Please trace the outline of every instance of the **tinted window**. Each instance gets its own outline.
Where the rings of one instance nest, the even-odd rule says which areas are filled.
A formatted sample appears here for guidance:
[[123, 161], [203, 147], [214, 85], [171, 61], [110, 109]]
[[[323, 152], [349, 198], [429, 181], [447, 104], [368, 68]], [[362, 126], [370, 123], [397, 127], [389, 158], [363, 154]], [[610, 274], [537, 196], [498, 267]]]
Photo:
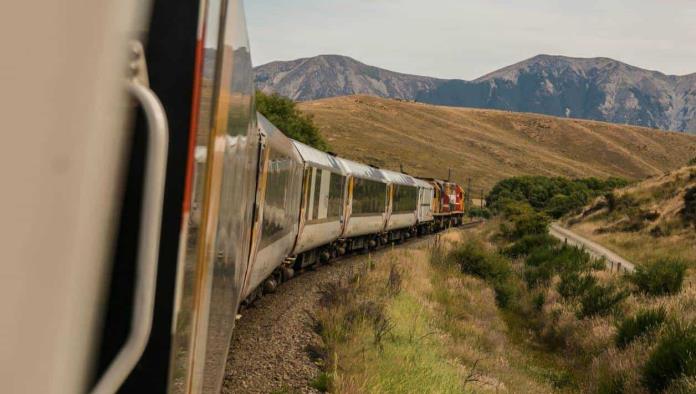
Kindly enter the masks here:
[[418, 202], [418, 189], [415, 187], [400, 185], [394, 185], [393, 212], [397, 213], [400, 212], [412, 212], [416, 211]]
[[374, 181], [357, 178], [354, 179], [352, 209], [352, 213], [357, 215], [364, 214], [379, 214], [385, 212], [386, 200], [386, 184]]
[[266, 191], [264, 200], [262, 234], [261, 248], [290, 231], [291, 222], [286, 219], [289, 200], [288, 194], [291, 190], [291, 186], [292, 178], [291, 174], [293, 163], [291, 159], [275, 151], [271, 151], [269, 156], [268, 175], [266, 182]]
[[329, 192], [328, 209], [327, 216], [330, 218], [339, 218], [342, 216], [342, 212], [344, 200], [343, 197], [345, 182], [345, 177], [341, 175], [331, 173], [331, 176]]

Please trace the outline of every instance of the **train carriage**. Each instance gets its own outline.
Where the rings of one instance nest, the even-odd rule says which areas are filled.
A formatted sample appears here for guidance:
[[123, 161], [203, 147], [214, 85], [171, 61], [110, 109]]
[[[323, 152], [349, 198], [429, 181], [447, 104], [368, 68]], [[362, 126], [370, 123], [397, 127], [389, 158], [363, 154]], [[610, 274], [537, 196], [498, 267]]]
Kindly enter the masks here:
[[388, 182], [388, 213], [385, 228], [387, 233], [388, 241], [398, 240], [402, 240], [415, 234], [419, 199], [419, 190], [415, 178], [405, 174], [387, 170], [382, 170], [383, 175]]
[[432, 232], [432, 226], [434, 218], [433, 213], [433, 200], [435, 192], [434, 186], [432, 184], [421, 179], [415, 178], [415, 181], [418, 188], [419, 197], [418, 198], [418, 208], [417, 215], [418, 229], [420, 234], [426, 234]]
[[[253, 291], [263, 291], [261, 284], [274, 273], [285, 259], [292, 254], [300, 223], [300, 208], [302, 197], [302, 183], [304, 171], [304, 162], [291, 140], [287, 137], [264, 117], [258, 113], [258, 122], [262, 139], [261, 160], [257, 202], [258, 210], [252, 241], [252, 255], [244, 287], [243, 298], [249, 297]], [[267, 287], [274, 287], [273, 281], [267, 281]]]
[[346, 220], [342, 236], [346, 241], [347, 250], [366, 249], [377, 246], [381, 241], [381, 235], [384, 230], [388, 213], [387, 196], [388, 181], [379, 169], [343, 158], [339, 158], [342, 165], [346, 170], [349, 176], [348, 197], [346, 207]]
[[340, 160], [335, 156], [318, 150], [297, 141], [292, 141], [304, 162], [304, 175], [299, 229], [293, 255], [297, 256], [296, 267], [301, 267], [345, 253], [345, 249], [334, 243], [343, 233], [346, 213], [346, 199], [348, 187], [348, 175]]

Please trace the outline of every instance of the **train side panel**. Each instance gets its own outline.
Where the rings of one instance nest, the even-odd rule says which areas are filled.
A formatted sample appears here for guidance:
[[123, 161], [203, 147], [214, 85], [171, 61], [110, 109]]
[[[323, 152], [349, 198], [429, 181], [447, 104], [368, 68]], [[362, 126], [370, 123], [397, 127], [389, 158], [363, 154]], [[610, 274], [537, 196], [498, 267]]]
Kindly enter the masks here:
[[290, 140], [279, 130], [259, 114], [259, 124], [261, 131], [265, 136], [266, 145], [263, 151], [263, 162], [259, 184], [259, 198], [258, 225], [254, 234], [252, 257], [242, 296], [246, 298], [274, 272], [292, 252], [299, 229], [300, 207], [302, 199], [302, 185], [304, 170], [303, 160]]
[[299, 231], [296, 244], [292, 254], [296, 255], [333, 242], [341, 236], [345, 219], [345, 209], [348, 179], [345, 171], [336, 157], [320, 151], [298, 142], [292, 141], [305, 162], [305, 174], [303, 184], [303, 197]]

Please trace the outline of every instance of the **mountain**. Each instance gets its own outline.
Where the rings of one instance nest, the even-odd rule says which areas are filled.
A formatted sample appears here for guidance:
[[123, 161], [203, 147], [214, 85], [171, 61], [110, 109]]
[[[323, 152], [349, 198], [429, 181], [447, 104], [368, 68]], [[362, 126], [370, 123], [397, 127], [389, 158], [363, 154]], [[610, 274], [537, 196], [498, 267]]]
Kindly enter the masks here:
[[342, 156], [397, 171], [402, 163], [406, 172], [421, 176], [448, 177], [448, 168], [452, 168], [452, 178], [464, 184], [471, 177], [474, 185], [488, 189], [501, 179], [517, 175], [537, 175], [579, 177], [601, 177], [618, 176], [635, 180], [659, 174], [682, 166], [696, 155], [696, 136], [632, 126], [504, 111], [446, 107], [367, 96], [347, 96], [299, 103], [299, 108], [313, 117], [321, 132], [336, 153]]
[[416, 95], [422, 92], [428, 92], [444, 81], [439, 79], [398, 73], [363, 64], [351, 58], [337, 55], [323, 55], [318, 57], [300, 59], [286, 62], [273, 62], [255, 68], [257, 88], [267, 93], [277, 93], [298, 101], [312, 100], [321, 98], [361, 94], [409, 100], [415, 99]]
[[349, 58], [338, 56], [321, 56], [288, 62], [275, 62], [255, 68], [257, 87], [266, 92], [274, 92], [301, 101], [355, 94], [364, 94], [450, 106], [495, 109], [595, 120], [696, 133], [696, 74], [673, 76], [642, 69], [608, 58], [573, 58], [560, 56], [540, 55], [504, 68], [472, 81], [439, 79], [401, 74], [365, 65]]

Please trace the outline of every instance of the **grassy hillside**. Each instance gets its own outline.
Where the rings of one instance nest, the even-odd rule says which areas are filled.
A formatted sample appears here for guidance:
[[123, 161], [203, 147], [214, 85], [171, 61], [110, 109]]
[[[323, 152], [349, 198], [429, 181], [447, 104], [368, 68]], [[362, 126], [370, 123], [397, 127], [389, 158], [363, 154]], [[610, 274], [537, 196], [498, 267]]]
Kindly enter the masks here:
[[691, 268], [696, 268], [696, 235], [693, 220], [684, 217], [685, 197], [689, 189], [696, 189], [696, 167], [687, 167], [657, 176], [615, 192], [610, 202], [606, 197], [600, 197], [582, 213], [567, 220], [573, 230], [606, 246], [639, 265], [664, 257], [680, 258], [686, 261]]
[[633, 179], [641, 179], [683, 166], [690, 159], [696, 155], [696, 136], [606, 123], [500, 111], [444, 107], [365, 96], [350, 96], [300, 103], [299, 109], [314, 116], [315, 121], [334, 151], [340, 155], [390, 169], [398, 169], [401, 162], [406, 172], [416, 175], [447, 177], [447, 167], [452, 167], [454, 180], [463, 183], [471, 176], [475, 185], [488, 189], [501, 179], [519, 175], [536, 175], [582, 177], [594, 176], [599, 177], [617, 176]]

